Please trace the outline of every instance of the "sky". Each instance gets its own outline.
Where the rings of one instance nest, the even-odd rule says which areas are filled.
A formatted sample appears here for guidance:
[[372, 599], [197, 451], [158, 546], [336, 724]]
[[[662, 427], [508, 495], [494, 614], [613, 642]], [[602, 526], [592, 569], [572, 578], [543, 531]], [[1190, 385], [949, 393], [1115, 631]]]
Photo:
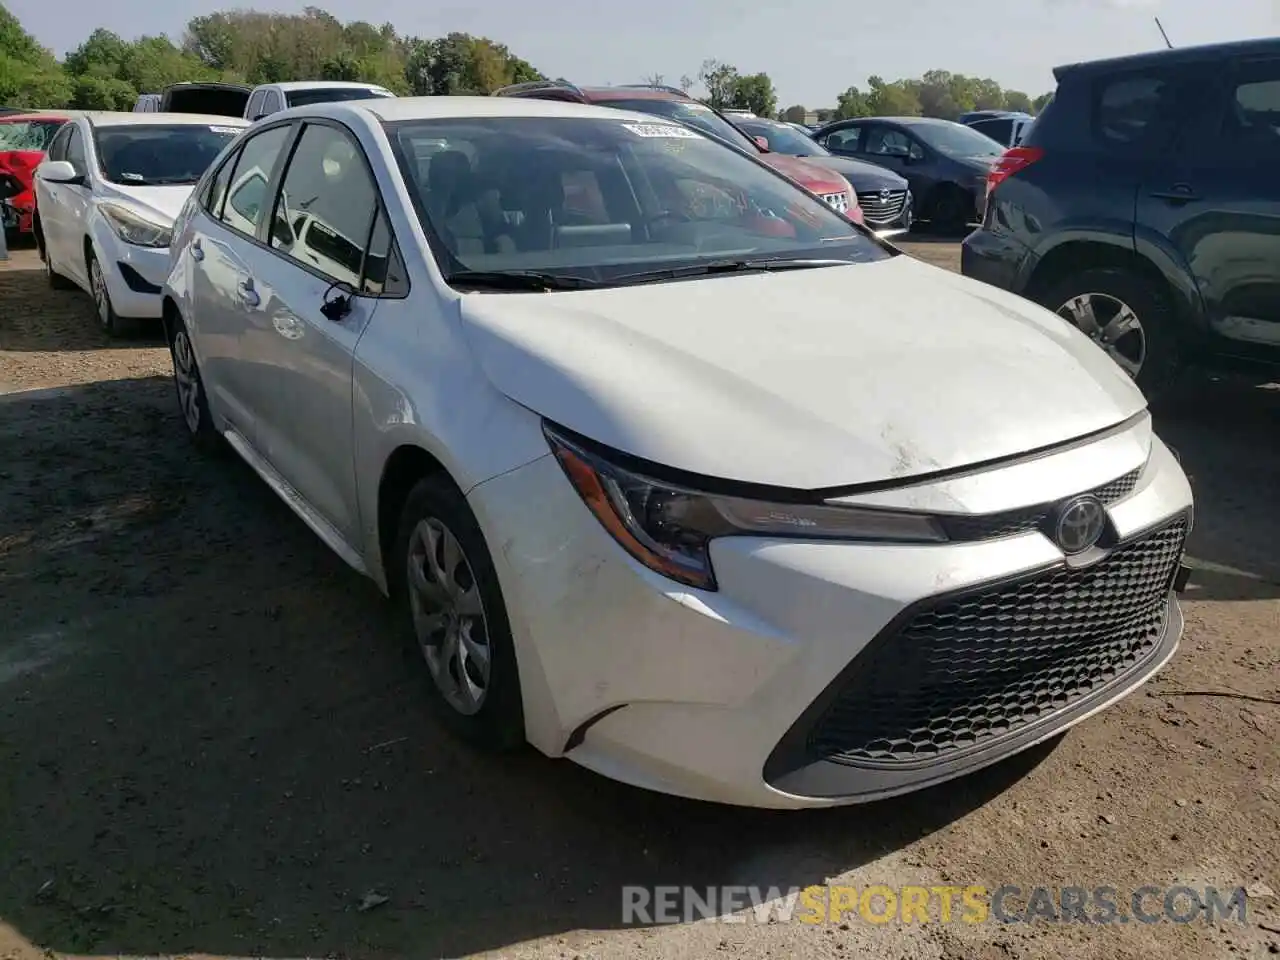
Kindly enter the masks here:
[[696, 76], [703, 60], [716, 59], [747, 73], [767, 72], [775, 82], [780, 105], [833, 106], [840, 92], [877, 74], [888, 80], [918, 76], [931, 68], [990, 78], [1034, 96], [1053, 89], [1052, 66], [1163, 47], [1153, 16], [1157, 15], [1176, 46], [1280, 35], [1280, 0], [808, 0], [754, 3], [738, 0], [483, 0], [477, 2], [398, 0], [214, 0], [58, 0], [5, 0], [9, 9], [37, 39], [60, 55], [77, 46], [98, 25], [124, 36], [164, 33], [178, 41], [190, 17], [236, 6], [295, 13], [311, 2], [342, 20], [365, 19], [392, 23], [400, 34], [433, 37], [456, 31], [486, 36], [503, 43], [546, 74], [584, 84], [633, 83], [657, 74], [675, 84], [682, 75]]

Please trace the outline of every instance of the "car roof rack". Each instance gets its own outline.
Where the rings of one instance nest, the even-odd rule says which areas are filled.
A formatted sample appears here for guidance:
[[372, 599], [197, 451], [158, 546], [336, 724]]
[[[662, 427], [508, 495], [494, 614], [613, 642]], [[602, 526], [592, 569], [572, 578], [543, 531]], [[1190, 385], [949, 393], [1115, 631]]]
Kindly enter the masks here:
[[663, 84], [643, 83], [621, 84], [621, 88], [638, 89], [647, 89], [658, 90], [686, 97], [690, 96], [689, 92], [670, 85]]
[[494, 91], [492, 96], [509, 96], [531, 91], [556, 89], [568, 91], [584, 102], [588, 101], [587, 97], [578, 86], [564, 79], [560, 79], [523, 82], [504, 86]]

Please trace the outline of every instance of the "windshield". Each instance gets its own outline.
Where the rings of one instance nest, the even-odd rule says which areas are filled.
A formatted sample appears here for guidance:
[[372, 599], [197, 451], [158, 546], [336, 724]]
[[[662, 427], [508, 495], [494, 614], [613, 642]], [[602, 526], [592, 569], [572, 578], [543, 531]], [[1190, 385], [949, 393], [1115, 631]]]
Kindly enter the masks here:
[[969, 127], [956, 123], [933, 123], [912, 124], [909, 130], [927, 144], [945, 155], [956, 157], [971, 157], [1000, 156], [1006, 150], [999, 142]]
[[742, 120], [738, 125], [751, 136], [760, 136], [766, 138], [770, 150], [781, 154], [800, 157], [813, 156], [831, 156], [830, 152], [810, 138], [786, 124], [764, 122], [757, 120]]
[[763, 165], [681, 125], [661, 121], [637, 122], [628, 119], [492, 117], [403, 121], [386, 124], [399, 163], [436, 256], [446, 274], [464, 271], [541, 273], [601, 282], [650, 270], [691, 267], [733, 259], [823, 259], [857, 263], [892, 255], [843, 217]]
[[694, 102], [662, 99], [636, 99], [632, 100], [608, 100], [607, 105], [613, 108], [631, 110], [677, 120], [752, 153], [759, 153], [759, 148], [752, 140], [706, 105]]
[[319, 88], [290, 91], [285, 96], [290, 107], [316, 104], [326, 102], [348, 101], [377, 98], [389, 98], [394, 96], [390, 91], [376, 88]]
[[102, 175], [107, 181], [128, 186], [194, 184], [226, 145], [242, 128], [231, 126], [186, 124], [180, 125], [147, 125], [95, 128], [94, 140]]
[[65, 121], [61, 120], [37, 121], [0, 122], [0, 151], [45, 151], [50, 141]]

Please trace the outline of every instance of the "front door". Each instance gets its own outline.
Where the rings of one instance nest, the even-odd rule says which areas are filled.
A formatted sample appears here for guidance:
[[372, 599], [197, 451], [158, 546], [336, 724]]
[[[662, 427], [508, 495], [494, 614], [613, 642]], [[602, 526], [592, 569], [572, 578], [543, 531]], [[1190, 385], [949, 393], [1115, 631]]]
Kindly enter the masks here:
[[[362, 278], [376, 216], [381, 221], [378, 192], [362, 151], [349, 131], [336, 124], [307, 122], [282, 176], [268, 238], [270, 251], [261, 250], [253, 264], [253, 280], [261, 305], [249, 315], [254, 356], [260, 368], [254, 374], [252, 399], [259, 449], [277, 472], [349, 543], [361, 543], [351, 430], [353, 367], [356, 347], [376, 310], [378, 299], [363, 295]], [[384, 226], [377, 236], [388, 237]]]
[[1221, 78], [1214, 94], [1203, 106], [1177, 149], [1153, 163], [1138, 196], [1138, 224], [1171, 239], [1194, 278], [1204, 303], [1215, 350], [1246, 359], [1273, 361], [1280, 359], [1280, 175], [1280, 58], [1237, 62]]

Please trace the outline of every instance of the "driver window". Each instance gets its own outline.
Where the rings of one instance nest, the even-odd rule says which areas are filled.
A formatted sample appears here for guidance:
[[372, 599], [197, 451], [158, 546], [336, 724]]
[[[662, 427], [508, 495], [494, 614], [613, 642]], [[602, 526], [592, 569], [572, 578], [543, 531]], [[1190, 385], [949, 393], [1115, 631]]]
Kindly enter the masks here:
[[82, 135], [78, 126], [73, 126], [66, 146], [66, 160], [71, 163], [77, 174], [84, 176], [87, 172], [87, 163]]
[[48, 160], [65, 160], [67, 146], [71, 133], [75, 128], [75, 124], [67, 123], [58, 132], [50, 143], [47, 154]]
[[284, 173], [270, 231], [270, 245], [293, 260], [334, 280], [350, 284], [353, 290], [360, 290], [362, 263], [378, 198], [377, 190], [359, 148], [348, 134], [328, 125], [307, 124]]

